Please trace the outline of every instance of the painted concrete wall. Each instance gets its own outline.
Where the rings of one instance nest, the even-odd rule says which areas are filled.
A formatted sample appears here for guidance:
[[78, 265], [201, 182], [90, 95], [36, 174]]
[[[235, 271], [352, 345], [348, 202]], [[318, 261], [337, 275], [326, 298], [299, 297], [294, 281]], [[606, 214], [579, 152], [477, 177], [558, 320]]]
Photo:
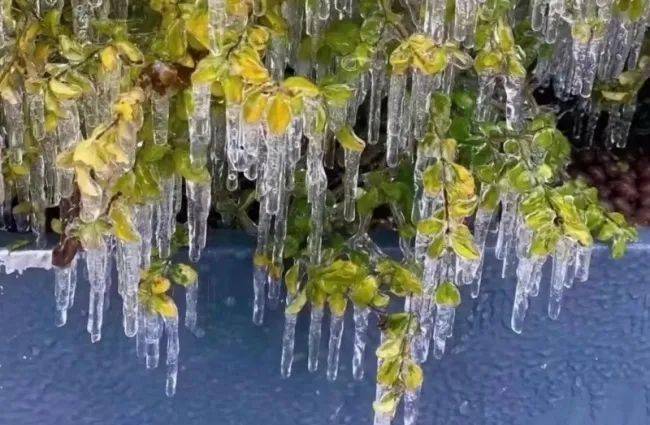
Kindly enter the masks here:
[[[371, 424], [371, 404], [374, 394], [374, 358], [369, 352], [365, 363], [370, 375], [362, 383], [351, 380], [352, 318], [347, 318], [339, 380], [333, 384], [326, 382], [323, 370], [313, 375], [306, 371], [307, 317], [299, 318], [293, 376], [286, 381], [279, 377], [280, 343], [283, 320], [282, 311], [268, 312], [263, 328], [251, 324], [251, 242], [235, 232], [217, 232], [199, 269], [203, 277], [198, 319], [206, 334], [200, 340], [182, 329], [178, 394], [170, 400], [164, 396], [164, 368], [148, 371], [136, 359], [134, 342], [122, 334], [121, 309], [115, 287], [100, 343], [91, 344], [85, 326], [88, 297], [87, 284], [81, 283], [66, 327], [54, 328], [53, 272], [29, 271], [21, 276], [0, 276], [0, 425], [182, 424], [267, 425]], [[603, 248], [595, 253], [590, 280], [566, 292], [563, 310], [557, 323], [545, 316], [548, 293], [548, 269], [539, 297], [533, 301], [522, 336], [508, 329], [514, 286], [513, 278], [501, 280], [496, 262], [488, 261], [481, 295], [476, 301], [465, 295], [446, 357], [441, 361], [428, 360], [420, 424], [519, 425], [645, 425], [650, 423], [650, 286], [650, 234], [643, 234], [644, 243], [633, 246], [624, 261], [611, 261]], [[184, 308], [180, 291], [176, 295], [182, 312]], [[376, 346], [376, 332], [370, 338]], [[323, 331], [323, 347], [328, 334]]]

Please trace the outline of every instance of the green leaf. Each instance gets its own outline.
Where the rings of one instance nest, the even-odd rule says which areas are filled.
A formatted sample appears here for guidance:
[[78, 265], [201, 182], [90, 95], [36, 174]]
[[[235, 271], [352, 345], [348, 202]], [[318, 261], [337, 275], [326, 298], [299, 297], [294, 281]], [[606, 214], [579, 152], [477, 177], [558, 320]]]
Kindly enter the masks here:
[[447, 247], [446, 243], [446, 239], [443, 234], [441, 234], [433, 238], [427, 250], [427, 254], [430, 258], [435, 259], [441, 257]]
[[170, 278], [177, 284], [185, 287], [196, 284], [198, 281], [198, 274], [194, 268], [189, 265], [183, 263], [179, 263], [172, 266], [170, 272]]
[[436, 302], [437, 305], [456, 308], [460, 304], [461, 300], [460, 293], [456, 286], [450, 282], [445, 282], [438, 286], [435, 296]]

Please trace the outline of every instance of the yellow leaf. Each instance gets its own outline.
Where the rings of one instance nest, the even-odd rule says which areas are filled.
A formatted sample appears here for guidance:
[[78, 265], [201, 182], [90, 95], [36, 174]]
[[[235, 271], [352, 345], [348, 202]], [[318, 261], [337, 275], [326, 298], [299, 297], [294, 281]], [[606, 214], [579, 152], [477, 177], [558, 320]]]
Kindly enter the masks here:
[[294, 76], [286, 79], [282, 84], [283, 87], [287, 89], [293, 94], [301, 94], [308, 97], [314, 97], [320, 95], [320, 89], [316, 85], [306, 78], [298, 76]]
[[115, 48], [119, 51], [120, 54], [126, 56], [131, 63], [138, 64], [144, 62], [144, 57], [141, 51], [132, 43], [128, 41], [119, 41], [114, 43]]
[[112, 223], [114, 235], [122, 241], [135, 243], [140, 241], [139, 235], [130, 217], [130, 213], [129, 208], [119, 203], [114, 203], [111, 208], [109, 214]]
[[358, 152], [362, 152], [365, 146], [365, 142], [355, 134], [353, 129], [348, 125], [347, 125], [337, 132], [336, 136], [340, 143], [343, 148], [351, 151]]
[[267, 113], [267, 120], [270, 132], [273, 134], [279, 135], [284, 134], [292, 118], [289, 100], [285, 94], [276, 94], [271, 100]]
[[241, 103], [242, 99], [243, 87], [243, 82], [241, 78], [237, 76], [229, 76], [222, 81], [222, 87], [224, 91], [224, 96], [228, 104], [237, 104]]
[[83, 194], [94, 197], [100, 196], [102, 192], [101, 186], [90, 176], [89, 169], [81, 166], [75, 167], [75, 171], [77, 179], [77, 183], [80, 190]]
[[101, 50], [100, 55], [100, 60], [105, 71], [111, 72], [117, 69], [118, 63], [118, 50], [114, 46], [110, 45]]
[[49, 83], [49, 88], [56, 98], [64, 100], [68, 100], [73, 99], [78, 97], [82, 94], [82, 90], [79, 86], [72, 84], [64, 83], [56, 79], [52, 79]]
[[243, 115], [246, 123], [255, 123], [261, 120], [264, 112], [266, 108], [268, 101], [268, 95], [258, 92], [256, 92], [249, 95], [246, 99], [243, 106]]
[[86, 166], [98, 171], [104, 170], [107, 164], [102, 159], [98, 153], [97, 147], [92, 139], [88, 139], [81, 142], [75, 147], [72, 159], [77, 164]]
[[162, 294], [169, 290], [171, 286], [169, 279], [168, 279], [163, 276], [157, 276], [153, 281], [151, 284], [151, 292], [154, 294]]
[[172, 318], [178, 316], [178, 311], [177, 307], [172, 298], [166, 295], [160, 295], [152, 297], [151, 302], [152, 309], [163, 316]]
[[204, 12], [200, 13], [201, 14], [191, 16], [187, 21], [187, 32], [196, 39], [199, 43], [203, 47], [207, 50], [211, 49], [210, 48], [210, 39], [208, 29], [208, 14]]

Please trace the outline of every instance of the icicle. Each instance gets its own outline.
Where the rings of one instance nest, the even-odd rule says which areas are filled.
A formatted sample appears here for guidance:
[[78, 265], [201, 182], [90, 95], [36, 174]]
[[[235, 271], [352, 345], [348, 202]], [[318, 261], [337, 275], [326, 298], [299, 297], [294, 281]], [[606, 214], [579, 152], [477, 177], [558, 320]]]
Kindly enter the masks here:
[[496, 85], [496, 77], [492, 76], [479, 76], [479, 83], [475, 115], [476, 120], [480, 122], [484, 122], [488, 120], [489, 115], [491, 108], [491, 101]]
[[94, 19], [92, 8], [89, 1], [85, 0], [72, 0], [73, 22], [73, 27], [75, 38], [82, 42], [88, 41], [90, 34], [90, 23], [91, 19]]
[[445, 14], [447, 3], [445, 0], [424, 0], [424, 7], [425, 9], [424, 14], [423, 31], [430, 36], [431, 36], [436, 44], [441, 44], [444, 42], [445, 30]]
[[126, 337], [134, 337], [137, 333], [138, 297], [138, 286], [140, 277], [141, 251], [140, 243], [126, 243], [119, 241], [117, 245], [118, 286], [118, 291], [122, 298], [123, 302], [123, 326]]
[[429, 114], [429, 110], [430, 96], [433, 84], [433, 80], [431, 76], [422, 73], [418, 71], [413, 73], [412, 79], [411, 96], [411, 103], [410, 112], [412, 116], [411, 120], [414, 139], [420, 142], [426, 133]]
[[477, 298], [479, 294], [481, 284], [483, 267], [485, 255], [485, 247], [490, 225], [495, 211], [479, 208], [475, 216], [474, 227], [474, 241], [479, 250], [481, 257], [474, 271], [471, 293], [472, 298]]
[[148, 269], [150, 265], [152, 247], [153, 229], [153, 206], [148, 204], [146, 205], [141, 205], [134, 207], [137, 221], [137, 227], [140, 238], [140, 255], [141, 261], [139, 266], [143, 269]]
[[555, 42], [557, 36], [558, 28], [562, 20], [562, 16], [565, 12], [564, 7], [564, 0], [549, 0], [548, 14], [546, 24], [545, 37], [545, 41], [550, 44]]
[[415, 390], [407, 390], [404, 395], [404, 425], [416, 425], [419, 412], [419, 404], [421, 389]]
[[[65, 117], [59, 119], [57, 129], [60, 151], [65, 151], [75, 146], [81, 139], [79, 116], [76, 103], [69, 101], [62, 102], [62, 109]], [[58, 176], [57, 175], [58, 189], [55, 199], [67, 198], [72, 195], [74, 188], [74, 171], [57, 168]]]
[[22, 164], [24, 145], [24, 135], [25, 127], [23, 109], [23, 93], [21, 88], [12, 101], [5, 99], [3, 100], [4, 114], [4, 120], [9, 159], [13, 164]]
[[522, 128], [523, 94], [523, 86], [525, 82], [524, 78], [507, 76], [504, 81], [504, 87], [506, 94], [507, 101], [506, 104], [506, 119], [508, 128], [512, 130], [518, 130]]
[[360, 158], [362, 152], [353, 151], [346, 148], [344, 152], [345, 160], [345, 168], [343, 180], [344, 192], [344, 217], [346, 221], [351, 222], [355, 221], [355, 208]]
[[227, 16], [226, 11], [226, 0], [208, 0], [209, 22], [209, 31], [212, 53], [216, 54], [220, 52], [221, 44], [225, 33]]
[[156, 206], [157, 228], [156, 235], [156, 239], [159, 258], [168, 258], [170, 254], [170, 246], [175, 224], [176, 218], [174, 202], [175, 200], [175, 177], [162, 178], [160, 182], [161, 188], [161, 198], [159, 202]]
[[188, 217], [189, 245], [189, 256], [192, 261], [196, 262], [200, 259], [201, 253], [206, 244], [207, 228], [207, 221], [210, 209], [211, 197], [211, 187], [210, 183], [200, 183], [187, 181], [186, 186]]
[[253, 278], [254, 288], [253, 320], [256, 325], [262, 325], [264, 315], [266, 294], [265, 293], [265, 288], [268, 277], [266, 267], [255, 265]]
[[563, 238], [558, 241], [555, 252], [553, 255], [553, 265], [551, 277], [551, 283], [548, 308], [548, 314], [550, 318], [556, 320], [559, 315], [561, 307], [561, 303], [567, 277], [568, 266], [571, 260], [571, 254], [573, 241]]
[[288, 57], [288, 48], [286, 38], [283, 36], [272, 36], [269, 45], [265, 59], [267, 68], [271, 71], [271, 77], [276, 81], [283, 81]]
[[169, 94], [160, 95], [154, 90], [152, 96], [152, 102], [153, 137], [154, 143], [158, 145], [163, 145], [167, 143], [169, 130], [170, 100]]
[[366, 307], [359, 307], [354, 304], [354, 347], [352, 365], [352, 373], [355, 380], [362, 380], [364, 376], [364, 364], [363, 364], [365, 349], [367, 342], [368, 318], [370, 310]]
[[[254, 270], [253, 283], [254, 288], [253, 321], [256, 325], [261, 325], [263, 322], [266, 295], [265, 292], [265, 287], [268, 280], [268, 273], [267, 266], [254, 263]], [[255, 258], [260, 257], [266, 259], [269, 252], [269, 238], [271, 221], [272, 217], [266, 211], [263, 198], [260, 202], [260, 210], [257, 231], [257, 246], [255, 254]]]
[[311, 372], [315, 372], [318, 368], [320, 347], [322, 327], [322, 321], [324, 314], [323, 308], [312, 304], [311, 308], [308, 341], [308, 370]]
[[441, 359], [445, 351], [446, 339], [452, 336], [453, 327], [455, 315], [455, 307], [451, 307], [439, 304], [437, 304], [436, 318], [435, 319], [433, 334], [433, 339], [434, 349], [433, 354], [436, 359]]
[[67, 312], [72, 306], [76, 284], [77, 275], [76, 271], [77, 261], [76, 256], [67, 268], [55, 268], [55, 292], [56, 308], [57, 314], [55, 320], [55, 325], [58, 327], [65, 325], [67, 321]]
[[547, 0], [531, 0], [530, 11], [531, 9], [531, 28], [535, 31], [539, 31], [546, 27], [546, 13]]
[[198, 327], [197, 322], [197, 308], [198, 300], [199, 286], [198, 282], [196, 283], [185, 287], [186, 304], [185, 317], [185, 327], [191, 331], [195, 336], [199, 337], [203, 336], [203, 331]]
[[[324, 138], [323, 134], [315, 134], [308, 136], [310, 138], [307, 155], [307, 191], [308, 201], [311, 207], [310, 218], [310, 231], [308, 239], [310, 258], [311, 264], [316, 264], [320, 263], [325, 206], [327, 183], [327, 178], [323, 164], [323, 144]], [[305, 123], [305, 127], [306, 133], [309, 126]]]
[[145, 356], [147, 369], [152, 369], [157, 367], [159, 363], [160, 348], [159, 344], [163, 329], [162, 325], [162, 321], [159, 315], [155, 312], [143, 311], [144, 319], [145, 333], [144, 337], [145, 341]]
[[327, 363], [327, 367], [326, 376], [329, 381], [334, 381], [337, 379], [339, 364], [340, 349], [341, 345], [344, 325], [344, 315], [339, 316], [331, 312], [330, 319], [330, 330]]
[[226, 151], [230, 169], [237, 171], [242, 172], [247, 168], [245, 162], [246, 156], [244, 150], [241, 124], [242, 126], [242, 116], [241, 114], [242, 108], [240, 104], [231, 104], [229, 103], [226, 108]]
[[575, 278], [580, 282], [584, 282], [588, 280], [589, 274], [590, 262], [591, 264], [592, 246], [584, 247], [578, 244], [577, 249], [575, 264]]
[[623, 148], [626, 146], [631, 126], [636, 110], [636, 103], [626, 103], [619, 105], [613, 105], [610, 109], [609, 114], [609, 118], [606, 130], [608, 136], [608, 140], [611, 146], [615, 146], [619, 148]]
[[180, 349], [179, 345], [178, 324], [178, 317], [163, 317], [167, 342], [166, 359], [167, 372], [166, 370], [166, 387], [165, 392], [168, 397], [172, 397], [176, 391], [178, 368], [178, 358]]
[[[297, 318], [296, 314], [289, 313], [285, 312], [285, 321], [282, 342], [281, 367], [281, 377], [286, 378], [291, 377], [291, 373], [294, 356], [295, 332]], [[287, 305], [291, 304], [292, 298], [288, 293], [287, 298]]]
[[603, 37], [601, 33], [595, 32], [598, 30], [593, 30], [591, 39], [587, 48], [587, 52], [585, 58], [585, 62], [582, 69], [582, 79], [580, 95], [585, 98], [590, 97], [596, 75], [603, 42]]
[[495, 251], [496, 258], [503, 260], [502, 278], [504, 277], [509, 264], [512, 248], [512, 243], [514, 239], [517, 213], [517, 202], [518, 195], [513, 192], [507, 192], [501, 196], [501, 204], [502, 208]]
[[210, 113], [211, 93], [209, 84], [195, 84], [192, 86], [193, 106], [193, 111], [187, 115], [189, 116], [190, 159], [193, 166], [197, 167], [206, 166], [208, 159], [208, 153], [211, 133], [210, 128]]
[[32, 207], [31, 220], [31, 228], [36, 237], [36, 245], [40, 248], [44, 248], [46, 244], [46, 218], [45, 211], [46, 205], [45, 182], [45, 168], [43, 156], [39, 156], [32, 159], [29, 180], [29, 198]]
[[523, 324], [528, 306], [528, 300], [529, 286], [531, 283], [531, 278], [534, 260], [524, 257], [520, 257], [517, 269], [517, 282], [511, 318], [511, 327], [513, 331], [519, 334], [522, 332]]
[[373, 66], [369, 69], [370, 77], [370, 93], [368, 123], [368, 133], [367, 142], [371, 145], [378, 143], [380, 135], [381, 113], [385, 72], [385, 65], [382, 54], [373, 62]]
[[465, 40], [472, 29], [473, 19], [472, 13], [474, 0], [455, 0], [455, 6], [453, 36], [456, 41], [461, 42]]
[[406, 96], [406, 74], [391, 74], [389, 86], [388, 103], [388, 111], [386, 153], [386, 160], [389, 167], [393, 167], [397, 166], [399, 159], [400, 136], [401, 128], [403, 125], [404, 111], [404, 107]]
[[287, 139], [282, 135], [277, 135], [269, 134], [266, 139], [267, 157], [265, 167], [264, 183], [265, 205], [267, 213], [274, 215], [278, 213], [280, 207], [279, 203], [281, 194], [280, 185], [283, 183], [281, 178], [284, 165], [284, 146]]
[[87, 330], [90, 334], [92, 343], [97, 342], [101, 339], [101, 332], [103, 319], [104, 305], [104, 294], [106, 287], [106, 268], [108, 249], [105, 243], [102, 247], [86, 250], [86, 264], [88, 277], [90, 285], [90, 293], [88, 315]]
[[146, 307], [139, 303], [138, 308], [140, 314], [138, 314], [138, 332], [136, 338], [136, 354], [138, 359], [144, 359], [146, 356], [146, 331], [147, 333], [146, 321], [145, 319], [147, 315], [146, 312]]

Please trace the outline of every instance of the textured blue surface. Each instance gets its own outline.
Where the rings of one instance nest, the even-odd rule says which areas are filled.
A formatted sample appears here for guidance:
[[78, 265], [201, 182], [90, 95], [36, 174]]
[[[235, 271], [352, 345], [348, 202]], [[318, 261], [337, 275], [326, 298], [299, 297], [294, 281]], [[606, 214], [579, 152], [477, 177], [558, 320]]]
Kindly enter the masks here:
[[[164, 396], [164, 367], [148, 372], [136, 359], [134, 342], [122, 334], [120, 300], [114, 292], [100, 343], [91, 344], [85, 326], [88, 297], [87, 284], [81, 283], [66, 327], [54, 328], [53, 272], [36, 271], [0, 278], [0, 425], [179, 424], [287, 425], [292, 424], [371, 424], [371, 404], [374, 394], [374, 360], [371, 352], [366, 355], [367, 380], [358, 383], [351, 378], [351, 318], [347, 318], [339, 380], [328, 384], [322, 370], [313, 375], [306, 371], [306, 342], [307, 316], [299, 318], [293, 376], [286, 381], [279, 377], [280, 342], [283, 322], [282, 311], [267, 311], [265, 326], [256, 328], [251, 322], [251, 242], [240, 234], [223, 232], [212, 235], [208, 252], [200, 264], [202, 280], [198, 320], [207, 333], [200, 340], [182, 329], [178, 394], [170, 400]], [[595, 252], [590, 280], [567, 291], [559, 321], [552, 321], [545, 315], [548, 292], [548, 269], [539, 298], [533, 300], [522, 336], [514, 334], [508, 327], [514, 288], [514, 280], [498, 278], [498, 264], [488, 260], [481, 296], [473, 301], [465, 292], [447, 354], [442, 361], [427, 361], [420, 424], [629, 425], [650, 424], [650, 330], [649, 245], [637, 243], [622, 262], [610, 260], [604, 248]], [[184, 312], [181, 292], [174, 294]], [[372, 346], [376, 346], [377, 332], [372, 332]], [[323, 348], [326, 344], [327, 330], [323, 331]]]

